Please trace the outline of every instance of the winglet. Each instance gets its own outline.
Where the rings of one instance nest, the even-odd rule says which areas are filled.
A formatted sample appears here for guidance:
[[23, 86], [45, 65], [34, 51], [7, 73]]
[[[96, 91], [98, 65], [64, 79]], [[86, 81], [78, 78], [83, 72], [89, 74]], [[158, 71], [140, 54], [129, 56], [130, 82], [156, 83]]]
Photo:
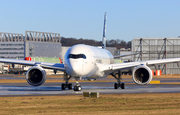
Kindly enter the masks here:
[[106, 13], [105, 11], [104, 20], [104, 25], [103, 32], [102, 45], [102, 49], [105, 49], [106, 47]]

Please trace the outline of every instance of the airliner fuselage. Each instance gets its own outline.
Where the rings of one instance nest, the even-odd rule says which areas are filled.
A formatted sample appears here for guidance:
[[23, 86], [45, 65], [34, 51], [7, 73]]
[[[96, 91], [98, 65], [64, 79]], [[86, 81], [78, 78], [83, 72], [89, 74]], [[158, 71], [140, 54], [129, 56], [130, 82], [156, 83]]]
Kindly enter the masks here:
[[76, 78], [76, 77], [80, 77], [87, 78], [87, 79], [92, 78], [96, 79], [97, 78], [104, 77], [108, 76], [103, 72], [99, 70], [101, 70], [101, 66], [98, 65], [101, 64], [110, 64], [114, 63], [114, 59], [111, 53], [108, 51], [107, 50], [96, 47], [80, 44], [78, 45], [76, 45], [68, 49], [68, 50], [66, 53], [64, 58], [65, 60], [64, 65], [65, 63], [65, 69], [68, 75], [69, 75]]

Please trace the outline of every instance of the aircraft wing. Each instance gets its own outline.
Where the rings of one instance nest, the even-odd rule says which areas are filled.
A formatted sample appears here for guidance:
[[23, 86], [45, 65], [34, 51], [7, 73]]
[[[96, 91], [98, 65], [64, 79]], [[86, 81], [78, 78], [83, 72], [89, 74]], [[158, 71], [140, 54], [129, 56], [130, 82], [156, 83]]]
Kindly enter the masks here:
[[39, 65], [40, 67], [50, 69], [54, 69], [62, 71], [66, 71], [65, 70], [64, 64], [56, 63], [49, 63], [43, 62], [29, 61], [24, 60], [10, 59], [6, 59], [0, 58], [0, 62], [2, 63], [6, 63], [17, 64], [31, 66]]
[[143, 61], [135, 62], [121, 63], [111, 64], [107, 64], [103, 65], [102, 69], [100, 70], [102, 71], [109, 72], [113, 71], [126, 69], [128, 68], [135, 67], [141, 65], [151, 66], [152, 65], [166, 64], [171, 63], [177, 63], [179, 67], [180, 63], [180, 58], [171, 58], [169, 59], [165, 59], [153, 60]]

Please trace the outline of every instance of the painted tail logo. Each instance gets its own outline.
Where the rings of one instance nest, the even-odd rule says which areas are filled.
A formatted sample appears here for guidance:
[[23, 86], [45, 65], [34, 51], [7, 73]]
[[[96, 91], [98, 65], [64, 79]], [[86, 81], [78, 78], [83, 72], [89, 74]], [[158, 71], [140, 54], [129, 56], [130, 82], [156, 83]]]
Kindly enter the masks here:
[[106, 47], [106, 13], [105, 11], [104, 20], [104, 25], [103, 32], [102, 45], [102, 49], [105, 49]]

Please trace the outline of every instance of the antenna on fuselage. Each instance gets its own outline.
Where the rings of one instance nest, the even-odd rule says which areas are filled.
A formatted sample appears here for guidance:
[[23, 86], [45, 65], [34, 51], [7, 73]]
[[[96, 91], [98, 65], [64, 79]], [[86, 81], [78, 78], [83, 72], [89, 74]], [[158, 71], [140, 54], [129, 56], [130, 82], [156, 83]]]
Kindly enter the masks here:
[[104, 23], [103, 32], [102, 45], [102, 49], [105, 49], [106, 47], [106, 13], [105, 11], [104, 19]]

